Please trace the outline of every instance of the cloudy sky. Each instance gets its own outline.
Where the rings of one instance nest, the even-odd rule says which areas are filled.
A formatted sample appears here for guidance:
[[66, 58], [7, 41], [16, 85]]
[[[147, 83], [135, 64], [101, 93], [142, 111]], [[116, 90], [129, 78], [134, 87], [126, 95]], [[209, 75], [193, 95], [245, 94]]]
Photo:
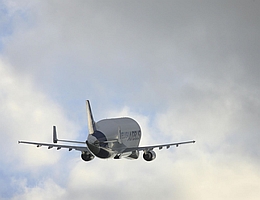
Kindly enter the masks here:
[[[189, 200], [220, 199], [255, 200], [260, 198], [260, 66], [260, 2], [252, 0], [206, 1], [183, 0], [179, 1], [120, 1], [58, 1], [0, 0], [0, 149], [2, 153], [0, 160], [0, 199], [95, 199], [172, 199]], [[59, 136], [64, 139], [85, 140], [87, 136], [87, 120], [85, 112], [85, 99], [90, 99], [96, 121], [107, 117], [130, 116], [137, 120], [142, 128], [143, 135], [141, 145], [165, 143], [194, 139], [197, 143], [167, 150], [156, 150], [157, 157], [154, 161], [147, 163], [141, 157], [137, 160], [101, 160], [97, 158], [90, 162], [83, 162], [80, 157], [80, 152], [42, 148], [26, 145], [18, 145], [17, 140], [28, 140], [46, 142], [52, 142], [52, 125], [57, 126]]]

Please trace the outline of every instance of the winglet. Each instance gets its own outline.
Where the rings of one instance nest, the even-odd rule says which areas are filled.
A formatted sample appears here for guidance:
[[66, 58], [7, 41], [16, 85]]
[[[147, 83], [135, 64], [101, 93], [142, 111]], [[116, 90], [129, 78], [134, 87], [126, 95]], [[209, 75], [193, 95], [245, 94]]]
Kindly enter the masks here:
[[118, 141], [121, 145], [122, 144], [121, 135], [121, 127], [119, 125], [118, 130]]
[[93, 134], [96, 129], [95, 124], [95, 123], [92, 113], [90, 103], [88, 99], [86, 102], [87, 115], [88, 119], [88, 124], [89, 134]]
[[53, 126], [53, 143], [57, 143], [58, 141], [57, 137], [56, 126]]

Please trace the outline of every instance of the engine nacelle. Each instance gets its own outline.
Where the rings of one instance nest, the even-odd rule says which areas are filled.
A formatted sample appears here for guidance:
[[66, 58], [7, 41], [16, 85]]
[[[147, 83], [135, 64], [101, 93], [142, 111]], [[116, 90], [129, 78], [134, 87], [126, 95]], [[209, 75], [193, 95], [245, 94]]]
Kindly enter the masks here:
[[90, 160], [94, 159], [94, 155], [90, 154], [92, 153], [86, 152], [82, 152], [81, 156], [82, 160], [87, 161], [92, 161]]
[[143, 156], [144, 160], [149, 161], [151, 161], [155, 159], [156, 157], [156, 153], [154, 151], [150, 150], [151, 151], [144, 152]]

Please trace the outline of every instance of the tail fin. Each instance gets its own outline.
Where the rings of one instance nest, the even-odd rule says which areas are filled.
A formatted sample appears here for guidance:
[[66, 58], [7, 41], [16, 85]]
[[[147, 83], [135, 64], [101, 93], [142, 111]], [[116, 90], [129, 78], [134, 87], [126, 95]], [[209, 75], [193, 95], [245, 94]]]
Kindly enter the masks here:
[[88, 120], [88, 124], [89, 134], [93, 134], [96, 129], [95, 123], [92, 113], [90, 103], [88, 99], [86, 102], [87, 114]]

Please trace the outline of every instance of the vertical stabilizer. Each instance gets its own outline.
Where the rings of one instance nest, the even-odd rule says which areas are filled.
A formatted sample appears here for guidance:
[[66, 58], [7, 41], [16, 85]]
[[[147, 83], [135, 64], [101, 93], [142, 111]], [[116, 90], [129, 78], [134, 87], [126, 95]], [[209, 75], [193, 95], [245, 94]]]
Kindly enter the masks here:
[[121, 127], [119, 125], [118, 130], [118, 141], [121, 145], [122, 144], [121, 135]]
[[88, 119], [88, 124], [89, 134], [93, 134], [96, 129], [95, 124], [95, 123], [92, 113], [90, 103], [88, 99], [86, 102], [87, 115]]

